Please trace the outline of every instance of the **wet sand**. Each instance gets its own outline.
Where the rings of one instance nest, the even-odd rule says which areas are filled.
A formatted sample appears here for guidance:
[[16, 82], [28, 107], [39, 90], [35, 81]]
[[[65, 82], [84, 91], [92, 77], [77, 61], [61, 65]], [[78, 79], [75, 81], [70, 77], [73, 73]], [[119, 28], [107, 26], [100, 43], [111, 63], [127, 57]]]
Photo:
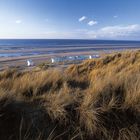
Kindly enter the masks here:
[[[89, 46], [85, 47], [82, 46], [81, 48], [79, 47], [70, 47], [64, 48], [66, 47], [56, 48], [43, 48], [37, 49], [39, 48], [31, 49], [26, 49], [22, 50], [18, 49], [12, 50], [0, 50], [0, 54], [7, 53], [25, 53], [31, 53], [36, 52], [39, 54], [34, 55], [21, 56], [9, 57], [0, 57], [0, 69], [2, 69], [8, 66], [21, 66], [26, 67], [26, 60], [28, 59], [32, 59], [35, 64], [36, 65], [37, 65], [43, 62], [50, 62], [51, 64], [51, 58], [55, 57], [68, 56], [85, 55], [91, 55], [100, 54], [98, 55], [102, 56], [106, 54], [107, 54], [124, 50], [127, 50], [128, 48], [128, 47], [123, 49], [122, 46], [119, 51], [119, 47], [114, 47], [117, 49], [112, 50], [112, 47], [104, 47], [104, 49], [102, 45], [102, 48], [100, 47], [93, 47]], [[133, 49], [138, 49], [134, 47], [133, 47]], [[43, 52], [43, 54], [41, 54], [39, 53]], [[99, 48], [100, 48], [102, 49], [100, 50]], [[131, 46], [130, 48], [132, 48]], [[97, 49], [99, 50], [96, 50]]]
[[[0, 58], [0, 67], [11, 66], [26, 66], [26, 60], [28, 59], [32, 59], [35, 64], [36, 65], [37, 65], [44, 62], [50, 62], [51, 64], [51, 58], [57, 57], [68, 56], [84, 55], [93, 55], [98, 53], [96, 52], [87, 51], [83, 52], [74, 52], [70, 53], [66, 52], [67, 53], [50, 54], [36, 55], [27, 56], [11, 57], [4, 57]], [[100, 53], [101, 55], [101, 52]]]

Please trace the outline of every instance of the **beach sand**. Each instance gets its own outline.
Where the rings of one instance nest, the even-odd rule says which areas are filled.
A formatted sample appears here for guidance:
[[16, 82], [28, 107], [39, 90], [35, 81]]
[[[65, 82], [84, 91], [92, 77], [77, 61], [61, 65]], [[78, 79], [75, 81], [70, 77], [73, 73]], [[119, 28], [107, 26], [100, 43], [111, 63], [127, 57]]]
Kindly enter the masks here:
[[[95, 47], [90, 47], [92, 46], [88, 47], [83, 47], [79, 48], [75, 47], [63, 48], [65, 47], [57, 48], [49, 48], [33, 49], [15, 50], [0, 50], [1, 55], [3, 53], [26, 53], [39, 52], [43, 52], [44, 54], [31, 55], [25, 56], [6, 57], [0, 57], [0, 69], [5, 69], [7, 67], [18, 66], [27, 67], [26, 61], [29, 59], [33, 60], [33, 61], [36, 66], [42, 63], [46, 62], [51, 63], [51, 58], [58, 57], [67, 56], [71, 56], [88, 55], [94, 55], [99, 54], [101, 57], [107, 54], [115, 52], [117, 52], [120, 50], [102, 50], [98, 51], [94, 50], [89, 50], [92, 48], [92, 49]], [[54, 52], [54, 53], [48, 53], [50, 52]], [[57, 52], [54, 51], [59, 51]], [[76, 51], [73, 51], [74, 50]]]

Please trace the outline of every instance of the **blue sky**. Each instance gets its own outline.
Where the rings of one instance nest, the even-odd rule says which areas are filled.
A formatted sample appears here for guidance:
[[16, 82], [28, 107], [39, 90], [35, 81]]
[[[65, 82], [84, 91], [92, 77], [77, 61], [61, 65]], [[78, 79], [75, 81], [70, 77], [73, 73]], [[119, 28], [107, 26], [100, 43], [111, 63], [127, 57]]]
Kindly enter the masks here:
[[140, 40], [140, 0], [0, 0], [0, 38], [58, 38], [84, 39], [111, 39], [136, 40]]

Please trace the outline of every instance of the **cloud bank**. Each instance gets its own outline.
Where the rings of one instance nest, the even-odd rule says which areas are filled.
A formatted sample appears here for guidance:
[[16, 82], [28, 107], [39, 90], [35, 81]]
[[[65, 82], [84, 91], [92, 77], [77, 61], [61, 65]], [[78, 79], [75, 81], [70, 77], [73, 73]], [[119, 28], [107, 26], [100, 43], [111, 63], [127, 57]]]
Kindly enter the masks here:
[[124, 39], [128, 38], [129, 40], [129, 38], [136, 39], [140, 37], [140, 25], [138, 24], [134, 24], [125, 26], [120, 25], [112, 26], [108, 26], [101, 28], [97, 30], [88, 31], [87, 34], [89, 37], [90, 38], [105, 39]]
[[74, 31], [66, 32], [68, 31], [64, 32], [51, 32], [51, 33], [49, 32], [45, 34], [48, 37], [52, 36], [56, 38], [70, 38], [75, 39], [73, 38], [86, 39], [105, 39], [116, 40], [114, 39], [123, 40], [139, 40], [140, 38], [140, 25], [138, 24], [134, 24], [130, 25], [123, 25], [107, 26], [94, 30], [86, 29], [75, 29]]

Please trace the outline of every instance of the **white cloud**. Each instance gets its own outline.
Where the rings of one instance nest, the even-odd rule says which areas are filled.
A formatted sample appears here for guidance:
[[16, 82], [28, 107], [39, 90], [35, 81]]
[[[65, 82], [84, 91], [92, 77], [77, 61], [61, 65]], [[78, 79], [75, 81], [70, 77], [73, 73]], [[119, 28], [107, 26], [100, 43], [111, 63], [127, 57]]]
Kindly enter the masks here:
[[87, 34], [89, 37], [90, 38], [108, 39], [121, 39], [132, 38], [136, 39], [136, 38], [140, 37], [140, 25], [136, 24], [132, 24], [134, 25], [120, 26], [121, 25], [112, 26], [107, 26], [94, 31], [88, 31]]
[[84, 16], [81, 16], [83, 17], [79, 18], [79, 22], [85, 21], [84, 20], [88, 17]]
[[15, 20], [16, 24], [21, 24], [22, 22], [22, 20], [16, 20], [16, 22]]
[[98, 22], [93, 20], [92, 20], [88, 22], [88, 25], [91, 26], [98, 24]]

